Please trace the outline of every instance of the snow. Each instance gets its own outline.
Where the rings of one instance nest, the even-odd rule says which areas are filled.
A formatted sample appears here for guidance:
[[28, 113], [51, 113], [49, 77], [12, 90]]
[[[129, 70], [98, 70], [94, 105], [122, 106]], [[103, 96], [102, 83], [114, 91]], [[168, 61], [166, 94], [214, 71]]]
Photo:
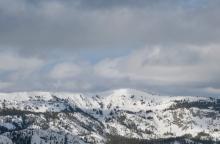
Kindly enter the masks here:
[[[8, 93], [0, 93], [0, 103], [1, 108], [13, 109], [19, 111], [29, 112], [29, 116], [38, 120], [27, 128], [37, 130], [42, 128], [40, 124], [49, 120], [45, 118], [44, 112], [53, 112], [60, 113], [56, 116], [59, 118], [49, 122], [48, 121], [49, 129], [57, 132], [70, 133], [74, 136], [85, 135], [89, 139], [93, 140], [94, 139], [98, 141], [95, 143], [100, 143], [104, 141], [103, 135], [99, 134], [96, 127], [95, 127], [99, 121], [104, 125], [103, 131], [109, 133], [113, 132], [123, 136], [129, 136], [137, 138], [150, 139], [156, 136], [162, 138], [173, 137], [165, 133], [173, 133], [173, 136], [182, 136], [186, 134], [190, 134], [196, 137], [198, 133], [203, 131], [210, 134], [214, 139], [218, 139], [220, 136], [220, 113], [210, 109], [187, 108], [178, 108], [174, 110], [167, 109], [178, 101], [194, 102], [195, 101], [212, 101], [207, 97], [181, 96], [162, 96], [133, 89], [117, 89], [104, 92], [96, 93], [77, 93], [55, 92], [30, 92]], [[13, 129], [17, 128], [12, 124], [15, 123], [21, 126], [22, 122], [22, 118], [15, 115], [16, 116], [0, 116], [0, 125], [8, 129]], [[68, 115], [62, 112], [70, 107], [75, 108], [79, 108], [92, 117], [89, 117], [79, 112], [75, 112]], [[36, 143], [45, 142], [39, 137], [39, 133], [32, 136], [32, 141]], [[205, 116], [208, 113], [216, 113], [216, 120]], [[89, 131], [84, 127], [92, 125], [92, 129], [94, 132]], [[155, 132], [155, 134], [145, 134], [146, 130]], [[138, 133], [130, 127], [131, 125], [137, 127]], [[121, 116], [125, 116], [126, 118], [120, 121]], [[100, 110], [103, 114], [97, 114]], [[107, 117], [111, 120], [106, 121]], [[215, 131], [216, 128], [219, 131]]]
[[8, 138], [4, 136], [1, 136], [0, 134], [0, 143], [3, 144], [13, 144], [13, 142]]
[[44, 142], [38, 135], [34, 134], [32, 137], [31, 142], [31, 144], [45, 144], [45, 140]]
[[15, 127], [13, 124], [9, 123], [0, 123], [0, 126], [7, 128], [8, 130], [12, 130], [16, 128]]

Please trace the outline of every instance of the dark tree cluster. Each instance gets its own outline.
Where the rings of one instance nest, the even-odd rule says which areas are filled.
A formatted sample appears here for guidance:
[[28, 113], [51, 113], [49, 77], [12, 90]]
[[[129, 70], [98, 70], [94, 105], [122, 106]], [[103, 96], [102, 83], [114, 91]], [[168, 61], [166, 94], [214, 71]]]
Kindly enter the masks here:
[[177, 144], [175, 143], [182, 144], [220, 144], [220, 141], [204, 140], [195, 139], [191, 139], [189, 140], [188, 138], [184, 137], [169, 138], [165, 139], [160, 139], [146, 140], [131, 138], [122, 137], [122, 136], [109, 135], [108, 138], [107, 144]]

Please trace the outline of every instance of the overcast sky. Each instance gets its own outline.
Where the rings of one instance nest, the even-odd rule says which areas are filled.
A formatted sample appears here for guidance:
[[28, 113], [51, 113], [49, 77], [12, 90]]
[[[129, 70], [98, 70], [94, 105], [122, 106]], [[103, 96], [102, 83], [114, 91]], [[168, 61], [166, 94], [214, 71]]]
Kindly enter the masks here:
[[4, 92], [19, 91], [73, 91], [82, 92], [101, 91], [120, 88], [135, 88], [141, 90], [154, 91], [162, 94], [173, 95], [195, 95], [220, 96], [220, 1], [218, 0], [73, 0], [0, 0], [0, 91]]

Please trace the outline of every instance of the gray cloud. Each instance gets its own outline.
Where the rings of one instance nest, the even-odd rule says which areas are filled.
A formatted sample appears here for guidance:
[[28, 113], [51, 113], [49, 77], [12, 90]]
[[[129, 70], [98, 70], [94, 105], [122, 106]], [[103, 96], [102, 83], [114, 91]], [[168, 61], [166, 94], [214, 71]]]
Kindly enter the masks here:
[[17, 47], [31, 52], [34, 48], [37, 53], [43, 49], [54, 48], [67, 48], [71, 49], [88, 48], [92, 48], [137, 47], [141, 47], [146, 44], [173, 44], [177, 43], [190, 44], [219, 43], [218, 38], [220, 33], [219, 30], [220, 19], [218, 18], [219, 10], [218, 6], [219, 2], [215, 0], [209, 1], [202, 1], [194, 0], [194, 4], [192, 1], [172, 0], [165, 1], [157, 0], [147, 1], [143, 0], [133, 1], [127, 0], [117, 1], [113, 0], [107, 1], [98, 0], [92, 1], [87, 0], [67, 1], [64, 2], [59, 0], [53, 1], [45, 0], [47, 1], [6, 0], [2, 0], [0, 8], [1, 13], [0, 16], [1, 21], [0, 34], [0, 45]]
[[[218, 62], [219, 49], [220, 43], [219, 39], [220, 35], [219, 0], [213, 0], [139, 0], [135, 1], [131, 0], [84, 0], [68, 1], [56, 0], [52, 1], [48, 0], [0, 0], [0, 91], [38, 90], [95, 91], [123, 87], [129, 87], [141, 89], [151, 89], [166, 94], [185, 94], [215, 95], [219, 94], [220, 84]], [[112, 57], [110, 51], [121, 54]], [[95, 57], [101, 57], [97, 60]]]

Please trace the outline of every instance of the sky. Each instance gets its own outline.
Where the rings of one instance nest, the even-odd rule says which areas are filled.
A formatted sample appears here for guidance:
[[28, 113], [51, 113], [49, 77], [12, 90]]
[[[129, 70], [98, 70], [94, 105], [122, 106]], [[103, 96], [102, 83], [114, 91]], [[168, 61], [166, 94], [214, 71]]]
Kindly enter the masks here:
[[132, 88], [147, 91], [152, 91], [166, 95], [189, 95], [220, 96], [220, 17], [219, 0], [103, 0], [0, 0], [0, 92], [28, 91], [56, 91], [89, 92], [103, 91], [112, 89], [125, 88]]

